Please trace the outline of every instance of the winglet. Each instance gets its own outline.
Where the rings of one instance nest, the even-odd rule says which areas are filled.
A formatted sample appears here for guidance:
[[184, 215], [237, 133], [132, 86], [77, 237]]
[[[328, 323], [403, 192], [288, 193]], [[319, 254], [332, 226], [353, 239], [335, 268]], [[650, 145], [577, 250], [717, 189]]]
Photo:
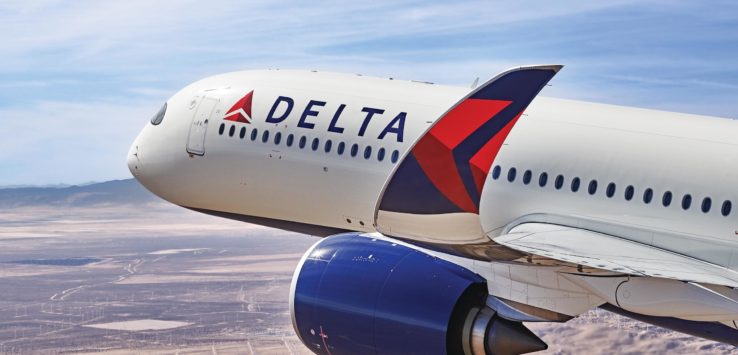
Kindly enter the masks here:
[[479, 200], [484, 181], [497, 154], [509, 132], [530, 103], [563, 66], [559, 65], [540, 65], [514, 68], [501, 73], [473, 90], [450, 109], [424, 133], [398, 166], [388, 181], [378, 203], [378, 210], [412, 214], [436, 214], [466, 212], [478, 213]]

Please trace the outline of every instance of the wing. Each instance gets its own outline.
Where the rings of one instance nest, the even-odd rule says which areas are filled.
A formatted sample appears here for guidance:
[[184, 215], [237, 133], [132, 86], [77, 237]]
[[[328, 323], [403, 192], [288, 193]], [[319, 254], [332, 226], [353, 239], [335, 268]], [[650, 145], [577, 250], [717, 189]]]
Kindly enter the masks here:
[[647, 245], [600, 233], [576, 228], [540, 223], [526, 223], [511, 229], [508, 234], [493, 238], [494, 242], [525, 253], [575, 264], [624, 274], [662, 278], [732, 287], [738, 287], [738, 273], [724, 267]]
[[[472, 91], [453, 106], [426, 131], [404, 157], [386, 183], [375, 209], [375, 224], [380, 231], [390, 235], [415, 239], [428, 239], [439, 242], [467, 243], [476, 239], [482, 240], [486, 239], [479, 227], [478, 214], [480, 194], [486, 177], [492, 163], [507, 136], [530, 103], [561, 68], [561, 65], [542, 65], [516, 68], [503, 72]], [[417, 226], [422, 226], [420, 233]]]

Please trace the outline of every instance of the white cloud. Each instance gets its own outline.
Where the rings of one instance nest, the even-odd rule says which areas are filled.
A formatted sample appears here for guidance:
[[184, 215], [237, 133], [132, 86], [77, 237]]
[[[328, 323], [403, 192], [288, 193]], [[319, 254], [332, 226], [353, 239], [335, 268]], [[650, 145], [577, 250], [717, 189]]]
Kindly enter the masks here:
[[158, 109], [161, 102], [157, 101], [119, 102], [90, 102], [80, 103], [58, 102], [43, 102], [33, 109], [16, 108], [0, 110], [4, 129], [0, 133], [0, 166], [6, 167], [0, 174], [0, 180], [5, 184], [45, 184], [53, 181], [75, 183], [87, 181], [91, 178], [99, 180], [128, 177], [125, 161], [129, 146], [142, 127]]
[[348, 2], [335, 0], [304, 2], [281, 0], [266, 2], [247, 2], [235, 0], [81, 1], [44, 0], [36, 1], [8, 0], [0, 3], [0, 40], [4, 45], [0, 58], [0, 120], [5, 124], [0, 143], [0, 184], [38, 182], [74, 182], [128, 176], [122, 161], [130, 141], [159, 103], [183, 85], [210, 74], [243, 69], [280, 67], [355, 72], [372, 75], [467, 85], [477, 76], [484, 79], [507, 67], [538, 63], [559, 63], [567, 65], [543, 94], [563, 97], [730, 116], [738, 109], [732, 97], [738, 94], [736, 64], [738, 33], [732, 25], [738, 17], [735, 5], [725, 1], [717, 6], [683, 2], [618, 0], [613, 2], [579, 1], [467, 1], [457, 2], [395, 1]]
[[623, 1], [612, 3], [564, 1], [550, 4], [530, 1], [510, 2], [478, 1], [455, 3], [382, 2], [297, 2], [277, 1], [251, 4], [232, 0], [210, 1], [206, 4], [191, 0], [146, 1], [132, 0], [123, 2], [103, 1], [48, 2], [34, 6], [12, 1], [0, 17], [0, 31], [3, 35], [3, 70], [27, 69], [39, 64], [39, 58], [57, 54], [55, 64], [63, 67], [83, 64], [105, 69], [115, 65], [137, 67], [146, 66], [149, 60], [171, 59], [182, 60], [181, 55], [234, 55], [249, 58], [305, 55], [318, 48], [402, 36], [461, 33], [483, 36], [486, 27], [570, 15], [620, 5]]

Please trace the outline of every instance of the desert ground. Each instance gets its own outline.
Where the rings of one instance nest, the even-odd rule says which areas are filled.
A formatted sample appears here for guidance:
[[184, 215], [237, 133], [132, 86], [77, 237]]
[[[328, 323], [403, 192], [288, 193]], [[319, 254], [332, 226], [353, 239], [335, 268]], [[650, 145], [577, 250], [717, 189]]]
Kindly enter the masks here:
[[54, 208], [24, 207], [0, 212], [0, 354], [110, 353], [115, 354], [141, 353], [310, 354], [293, 333], [287, 306], [288, 290], [294, 266], [301, 255], [316, 239], [309, 237], [206, 216], [175, 207], [160, 204], [148, 206], [142, 210], [138, 207]]
[[[288, 292], [293, 269], [302, 254], [317, 238], [199, 214], [153, 199], [129, 204], [104, 203], [84, 204], [24, 204], [0, 207], [0, 354], [59, 354], [64, 353], [141, 354], [310, 354], [293, 332], [288, 308]], [[629, 319], [601, 310], [594, 310], [564, 324], [544, 323], [527, 325], [550, 345], [542, 354], [696, 354], [722, 354], [737, 353], [734, 347], [688, 336]]]

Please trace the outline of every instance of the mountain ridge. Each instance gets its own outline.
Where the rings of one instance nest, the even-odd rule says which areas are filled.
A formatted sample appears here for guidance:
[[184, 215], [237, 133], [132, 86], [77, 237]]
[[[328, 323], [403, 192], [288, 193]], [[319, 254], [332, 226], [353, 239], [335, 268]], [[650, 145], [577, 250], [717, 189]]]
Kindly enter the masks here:
[[122, 180], [113, 180], [104, 182], [62, 187], [20, 187], [0, 188], [0, 209], [42, 206], [69, 207], [90, 207], [100, 205], [123, 204], [140, 204], [161, 201], [158, 197], [152, 194], [134, 179], [124, 179]]

